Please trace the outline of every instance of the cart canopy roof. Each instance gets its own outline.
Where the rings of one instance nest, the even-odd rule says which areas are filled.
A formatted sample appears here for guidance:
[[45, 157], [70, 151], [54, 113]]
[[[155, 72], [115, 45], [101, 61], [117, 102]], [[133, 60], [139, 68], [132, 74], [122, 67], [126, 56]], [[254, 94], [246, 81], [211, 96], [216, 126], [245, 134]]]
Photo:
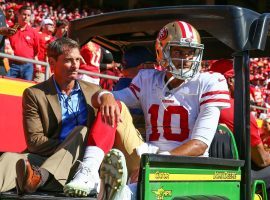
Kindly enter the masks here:
[[[261, 14], [248, 9], [235, 6], [219, 6], [199, 5], [197, 6], [179, 6], [159, 7], [139, 9], [119, 11], [97, 15], [71, 21], [69, 31], [69, 37], [78, 41], [82, 45], [91, 40], [112, 51], [112, 53], [121, 56], [121, 52], [130, 46], [139, 45], [144, 45], [154, 49], [154, 44], [158, 31], [166, 24], [172, 21], [177, 20], [185, 21], [193, 25], [201, 34], [202, 42], [205, 46], [205, 52], [204, 59], [231, 58], [232, 53], [250, 50], [251, 57], [270, 56], [270, 41], [266, 37], [270, 38], [269, 29], [270, 13]], [[265, 50], [264, 52], [255, 50]]]

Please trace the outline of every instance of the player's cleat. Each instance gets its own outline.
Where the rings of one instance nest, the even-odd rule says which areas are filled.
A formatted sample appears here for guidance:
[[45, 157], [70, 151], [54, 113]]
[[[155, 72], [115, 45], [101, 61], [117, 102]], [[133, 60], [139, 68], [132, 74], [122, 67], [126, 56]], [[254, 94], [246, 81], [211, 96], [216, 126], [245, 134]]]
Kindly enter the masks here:
[[127, 171], [125, 158], [123, 154], [120, 150], [116, 149], [112, 149], [104, 158], [104, 159], [101, 165], [100, 171], [101, 183], [104, 188], [103, 196], [100, 198], [103, 200], [124, 200], [129, 199], [131, 198], [131, 194], [129, 189], [127, 185], [126, 186], [127, 178]]
[[98, 172], [94, 172], [87, 166], [82, 162], [78, 161], [80, 162], [80, 164], [76, 173], [73, 179], [69, 183], [64, 186], [64, 192], [66, 196], [77, 197], [85, 197], [91, 195], [95, 195], [99, 192], [100, 182], [99, 176]]

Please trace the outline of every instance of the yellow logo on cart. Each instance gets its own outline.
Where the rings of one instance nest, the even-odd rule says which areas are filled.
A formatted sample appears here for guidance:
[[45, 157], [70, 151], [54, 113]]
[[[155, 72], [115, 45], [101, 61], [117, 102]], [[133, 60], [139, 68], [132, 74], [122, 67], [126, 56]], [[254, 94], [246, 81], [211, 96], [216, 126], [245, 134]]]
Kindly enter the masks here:
[[164, 190], [163, 187], [159, 188], [158, 190], [154, 191], [155, 190], [151, 191], [156, 195], [157, 200], [164, 200], [164, 197], [171, 197], [172, 195], [172, 190]]
[[214, 176], [213, 177], [214, 180], [220, 180], [218, 179], [223, 180], [236, 180], [237, 178], [237, 174], [233, 172], [228, 172], [224, 171], [226, 172], [215, 172]]
[[158, 181], [162, 182], [179, 181], [230, 181], [234, 180], [235, 181], [241, 181], [241, 175], [235, 172], [231, 171], [215, 171], [211, 174], [173, 174], [165, 172], [155, 171], [157, 172], [151, 173], [149, 175], [149, 181]]

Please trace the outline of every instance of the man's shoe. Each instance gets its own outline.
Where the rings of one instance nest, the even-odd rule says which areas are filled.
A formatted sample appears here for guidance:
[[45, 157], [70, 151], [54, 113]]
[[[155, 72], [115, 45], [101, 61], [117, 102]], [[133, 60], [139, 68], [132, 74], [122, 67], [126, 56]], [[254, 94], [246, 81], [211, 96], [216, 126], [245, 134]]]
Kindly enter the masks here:
[[31, 193], [35, 192], [40, 185], [41, 185], [42, 179], [40, 171], [36, 167], [32, 167], [28, 160], [21, 159], [17, 161], [16, 166], [16, 175], [17, 173], [16, 183], [17, 193], [20, 194], [27, 193]]
[[73, 179], [69, 183], [64, 186], [64, 192], [66, 196], [79, 197], [85, 197], [91, 195], [95, 195], [99, 192], [100, 182], [98, 171], [94, 172], [87, 166], [82, 162], [81, 163], [79, 160], [80, 164], [75, 174]]
[[102, 161], [100, 173], [102, 185], [104, 187], [104, 191], [102, 196], [101, 199], [104, 200], [122, 200], [131, 199], [131, 193], [127, 185], [126, 186], [127, 178], [127, 171], [125, 158], [123, 154], [120, 150], [116, 149], [112, 149], [104, 158], [103, 163]]

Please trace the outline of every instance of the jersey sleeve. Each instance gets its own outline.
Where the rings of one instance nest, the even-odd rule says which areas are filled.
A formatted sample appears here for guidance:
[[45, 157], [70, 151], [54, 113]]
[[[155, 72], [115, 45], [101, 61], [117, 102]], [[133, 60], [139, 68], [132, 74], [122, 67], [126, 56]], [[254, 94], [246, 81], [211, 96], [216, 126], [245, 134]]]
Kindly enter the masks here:
[[220, 112], [219, 108], [209, 106], [211, 107], [203, 107], [200, 112], [197, 119], [193, 129], [192, 132], [191, 138], [199, 140], [205, 143], [208, 147], [208, 148], [204, 154], [204, 156], [208, 156], [208, 150], [214, 137], [218, 124], [220, 113]]
[[113, 94], [116, 99], [121, 101], [125, 103], [129, 108], [140, 108], [140, 102], [142, 83], [142, 74], [139, 72], [136, 77], [134, 77], [131, 83], [127, 88], [117, 91], [113, 91]]
[[205, 73], [207, 74], [203, 77], [202, 84], [202, 88], [200, 102], [200, 107], [203, 107], [214, 106], [222, 108], [226, 108], [230, 107], [230, 96], [228, 88], [227, 82], [224, 76], [219, 73]]

